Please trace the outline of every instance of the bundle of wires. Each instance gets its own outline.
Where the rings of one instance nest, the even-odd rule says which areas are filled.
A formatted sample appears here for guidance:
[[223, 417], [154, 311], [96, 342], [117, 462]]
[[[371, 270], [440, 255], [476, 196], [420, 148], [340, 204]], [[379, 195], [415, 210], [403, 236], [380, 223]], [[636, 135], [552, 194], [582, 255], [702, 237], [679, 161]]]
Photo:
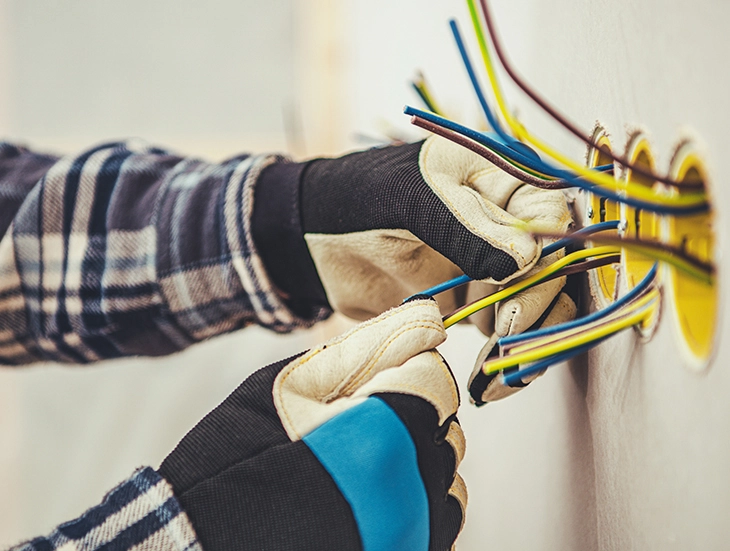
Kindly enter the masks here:
[[[660, 296], [654, 285], [659, 263], [655, 263], [641, 282], [625, 295], [607, 307], [576, 320], [520, 334], [503, 337], [498, 341], [500, 355], [485, 362], [481, 369], [487, 374], [510, 369], [503, 377], [503, 384], [513, 386], [523, 378], [538, 373], [555, 364], [563, 362], [587, 351], [613, 335], [627, 328], [645, 323], [655, 314]], [[533, 275], [459, 309], [444, 317], [444, 326], [448, 328], [478, 311], [510, 297], [526, 289], [569, 274], [594, 269], [619, 260], [619, 248], [603, 246], [573, 252]], [[512, 370], [521, 365], [527, 366], [518, 370]]]
[[[654, 286], [658, 268], [656, 261], [643, 280], [624, 296], [605, 308], [573, 321], [525, 333], [503, 337], [498, 342], [500, 355], [485, 362], [482, 368], [486, 375], [508, 369], [503, 378], [504, 385], [518, 384], [522, 378], [542, 371], [548, 367], [565, 361], [583, 353], [624, 329], [644, 323], [654, 315], [658, 306], [659, 292]], [[603, 239], [610, 244], [572, 252], [539, 271], [496, 292], [464, 306], [444, 317], [444, 325], [447, 329], [482, 309], [507, 299], [526, 289], [560, 277], [620, 262], [620, 248], [609, 238], [602, 238], [599, 233], [617, 228], [618, 220], [592, 225], [564, 237], [543, 248], [542, 258], [574, 242], [589, 239], [595, 242]], [[471, 281], [467, 276], [460, 276], [417, 294], [432, 296]], [[691, 266], [689, 271], [699, 278], [712, 277], [697, 266]], [[526, 366], [519, 370], [513, 369], [521, 365]]]
[[[516, 177], [532, 185], [549, 188], [575, 186], [588, 190], [597, 195], [641, 209], [664, 214], [691, 214], [708, 211], [709, 207], [704, 192], [700, 190], [669, 196], [658, 194], [655, 190], [629, 181], [621, 184], [606, 172], [610, 167], [588, 168], [564, 155], [530, 133], [509, 111], [498, 83], [489, 48], [474, 1], [467, 0], [472, 20], [493, 93], [501, 116], [512, 134], [508, 134], [489, 105], [479, 83], [456, 22], [452, 20], [450, 24], [460, 53], [480, 105], [494, 132], [488, 133], [479, 132], [431, 112], [423, 111], [409, 106], [405, 107], [405, 113], [412, 116], [412, 123], [449, 139], [478, 153]], [[654, 174], [641, 167], [636, 167], [624, 159], [611, 154], [613, 158], [637, 173], [648, 175], [658, 181], [676, 185], [672, 180]], [[501, 61], [505, 63], [503, 52], [498, 45], [485, 0], [480, 0], [493, 43]], [[555, 117], [557, 112], [530, 89], [530, 95], [542, 107]], [[529, 145], [538, 149], [566, 168], [547, 163]], [[569, 129], [582, 137], [582, 133], [568, 121]], [[559, 121], [563, 125], [568, 120], [558, 114]], [[525, 89], [524, 82], [520, 80], [516, 83]], [[516, 74], [510, 67], [509, 73], [511, 77]]]

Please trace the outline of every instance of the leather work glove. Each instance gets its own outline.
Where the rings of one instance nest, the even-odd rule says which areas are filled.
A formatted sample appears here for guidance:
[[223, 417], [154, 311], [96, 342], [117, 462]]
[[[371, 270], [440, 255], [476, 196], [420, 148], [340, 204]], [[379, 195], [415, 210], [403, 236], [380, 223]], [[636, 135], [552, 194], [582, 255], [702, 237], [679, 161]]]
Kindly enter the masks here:
[[[468, 386], [471, 402], [478, 406], [505, 398], [517, 392], [528, 385], [539, 376], [543, 374], [544, 370], [524, 378], [520, 381], [507, 386], [504, 382], [504, 374], [518, 370], [520, 366], [515, 367], [487, 375], [482, 372], [482, 367], [487, 360], [499, 355], [499, 349], [496, 345], [500, 337], [505, 335], [495, 331], [484, 345], [477, 357], [473, 371], [469, 377]], [[576, 318], [577, 308], [572, 298], [565, 292], [561, 291], [534, 325], [535, 329], [548, 327], [566, 322]]]
[[345, 334], [300, 355], [263, 368], [248, 378], [221, 404], [192, 429], [164, 461], [158, 472], [170, 482], [206, 551], [241, 549], [365, 549], [432, 550], [451, 549], [463, 523], [467, 496], [464, 483], [456, 471], [465, 451], [464, 437], [455, 415], [459, 404], [458, 390], [448, 365], [434, 348], [447, 338], [435, 300], [414, 300], [357, 326]]
[[[552, 232], [564, 232], [572, 220], [562, 192], [533, 188], [508, 175], [478, 155], [435, 135], [422, 142], [367, 150], [332, 159], [318, 159], [305, 163], [277, 163], [264, 170], [257, 184], [252, 225], [254, 239], [272, 280], [295, 309], [314, 301], [327, 302], [334, 310], [356, 319], [366, 319], [400, 303], [406, 297], [461, 274], [498, 285], [527, 274], [537, 263], [543, 243], [513, 225], [520, 221], [535, 222]], [[539, 318], [564, 284], [558, 279], [551, 285], [524, 291], [509, 308], [502, 308], [497, 326], [527, 328]], [[464, 291], [439, 294], [438, 300], [444, 315], [464, 302]], [[478, 325], [488, 335], [494, 331], [494, 321], [488, 314]]]

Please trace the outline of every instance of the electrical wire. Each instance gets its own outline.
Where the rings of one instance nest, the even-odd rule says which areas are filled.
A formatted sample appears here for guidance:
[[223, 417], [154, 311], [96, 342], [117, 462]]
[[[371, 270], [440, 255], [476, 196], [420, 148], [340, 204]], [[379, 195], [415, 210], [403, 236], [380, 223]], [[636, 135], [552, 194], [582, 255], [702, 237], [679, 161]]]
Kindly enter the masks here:
[[605, 341], [608, 337], [596, 340], [591, 343], [562, 353], [554, 355], [528, 366], [522, 369], [511, 372], [504, 372], [502, 381], [505, 386], [513, 386], [516, 384], [524, 383], [524, 378], [540, 372], [552, 366], [569, 360], [586, 352]]
[[483, 364], [482, 371], [487, 375], [524, 363], [535, 361], [564, 352], [570, 349], [579, 347], [643, 322], [654, 312], [653, 303], [659, 296], [658, 290], [653, 290], [639, 301], [645, 300], [649, 303], [642, 308], [637, 306], [635, 310], [629, 313], [600, 323], [597, 327], [565, 337], [561, 334], [549, 337], [553, 342], [537, 345], [529, 350], [519, 352], [503, 357], [489, 360]]
[[578, 241], [590, 241], [594, 244], [611, 245], [617, 246], [640, 253], [650, 258], [662, 261], [709, 285], [713, 284], [716, 270], [714, 265], [697, 258], [689, 254], [681, 248], [668, 244], [655, 241], [648, 241], [635, 238], [612, 236], [597, 236], [590, 238], [577, 232], [568, 235], [545, 232], [536, 230], [530, 232], [539, 236]]
[[414, 125], [445, 138], [474, 152], [481, 156], [508, 174], [532, 186], [544, 189], [563, 189], [569, 187], [573, 185], [563, 180], [554, 180], [534, 175], [520, 168], [519, 165], [515, 164], [484, 146], [463, 136], [428, 121], [418, 116], [411, 116], [411, 123]]
[[427, 108], [431, 111], [437, 114], [443, 114], [443, 111], [437, 106], [423, 73], [419, 71], [415, 79], [410, 83]]
[[[517, 139], [528, 142], [557, 161], [591, 182], [595, 185], [614, 190], [618, 189], [619, 183], [614, 179], [604, 174], [593, 171], [572, 160], [530, 133], [508, 110], [498, 82], [489, 51], [473, 0], [467, 0], [471, 17], [487, 72], [500, 112]], [[655, 201], [666, 206], [703, 207], [706, 211], [708, 207], [704, 193], [689, 193], [672, 197], [660, 197], [649, 188], [629, 181], [623, 183], [623, 190], [627, 197], [620, 202], [625, 202], [630, 197], [643, 200], [651, 203]], [[569, 179], [569, 173], [558, 168], [556, 176]]]
[[620, 251], [614, 247], [597, 247], [578, 251], [565, 256], [542, 270], [499, 291], [465, 306], [446, 316], [443, 321], [445, 329], [482, 309], [512, 296], [517, 293], [544, 281], [550, 276], [554, 276], [561, 268], [590, 257], [596, 257], [614, 255]]
[[502, 138], [505, 143], [509, 143], [516, 140], [504, 132], [501, 125], [494, 115], [489, 107], [469, 58], [465, 45], [461, 37], [456, 20], [451, 19], [449, 23], [465, 67], [481, 107], [492, 129]]
[[658, 270], [658, 263], [655, 263], [643, 279], [632, 289], [628, 293], [605, 308], [596, 311], [583, 317], [563, 323], [519, 334], [502, 337], [497, 341], [504, 355], [516, 344], [537, 338], [554, 334], [596, 321], [605, 317], [619, 310], [637, 298], [646, 291], [654, 280]]
[[[647, 293], [628, 304], [620, 311], [614, 313], [604, 319], [566, 330], [554, 335], [550, 335], [532, 340], [515, 347], [509, 354], [501, 358], [512, 358], [519, 354], [542, 350], [551, 345], [563, 343], [571, 337], [592, 335], [602, 328], [630, 316], [633, 312], [645, 310], [648, 305], [652, 304], [658, 294], [658, 289], [652, 289]], [[547, 353], [539, 357], [545, 357]]]
[[491, 42], [495, 53], [506, 73], [517, 86], [557, 122], [579, 139], [589, 146], [596, 148], [616, 162], [620, 163], [623, 167], [643, 176], [670, 186], [688, 189], [702, 189], [702, 184], [678, 182], [668, 177], [657, 174], [645, 167], [631, 162], [624, 156], [614, 153], [609, 148], [603, 148], [580, 130], [576, 124], [571, 121], [546, 100], [519, 75], [510, 62], [497, 35], [496, 29], [486, 0], [480, 0], [482, 10]]
[[[416, 294], [406, 298], [404, 302], [417, 296], [421, 296], [425, 295], [431, 297], [437, 294], [450, 290], [474, 280], [465, 274], [441, 283]], [[608, 221], [587, 226], [570, 235], [591, 235], [600, 232], [617, 228], [620, 221]], [[573, 241], [569, 239], [561, 239], [543, 247], [540, 257], [545, 257], [563, 248]]]
[[[488, 134], [479, 132], [440, 116], [407, 105], [404, 109], [404, 114], [420, 117], [428, 121], [469, 138], [481, 144], [502, 156], [510, 159], [521, 168], [536, 175], [556, 179], [563, 179], [578, 187], [620, 203], [624, 203], [630, 206], [662, 214], [679, 214], [688, 215], [707, 211], [710, 207], [706, 202], [698, 203], [693, 197], [688, 194], [670, 197], [664, 197], [651, 193], [649, 189], [639, 185], [633, 187], [642, 190], [644, 194], [661, 201], [656, 202], [639, 199], [625, 194], [627, 188], [622, 187], [620, 192], [615, 192], [603, 186], [588, 182], [588, 178], [579, 177], [569, 171], [550, 166], [543, 161], [530, 158], [509, 146], [498, 141]], [[589, 168], [580, 168], [586, 174], [594, 173], [605, 176], [615, 187], [621, 185], [601, 171]]]
[[424, 111], [410, 106], [405, 106], [404, 111], [405, 115], [416, 116], [442, 127], [462, 135], [477, 142], [498, 154], [523, 170], [539, 177], [549, 180], [561, 178], [543, 170], [543, 163], [533, 157], [528, 157], [521, 152], [514, 149], [509, 145], [495, 139], [496, 134], [485, 133], [477, 131], [431, 112]]

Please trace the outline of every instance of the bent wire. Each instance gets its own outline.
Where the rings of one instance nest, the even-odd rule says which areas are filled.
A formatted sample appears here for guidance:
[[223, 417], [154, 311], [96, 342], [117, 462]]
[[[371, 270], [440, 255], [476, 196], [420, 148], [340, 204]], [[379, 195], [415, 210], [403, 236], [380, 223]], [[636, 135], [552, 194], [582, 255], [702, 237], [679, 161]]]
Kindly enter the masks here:
[[586, 258], [614, 255], [620, 251], [614, 247], [597, 247], [586, 250], [576, 251], [558, 260], [542, 270], [499, 291], [465, 306], [448, 315], [444, 319], [445, 329], [482, 309], [498, 302], [506, 299], [521, 291], [538, 284], [564, 267]]
[[488, 148], [472, 140], [445, 128], [437, 125], [418, 116], [413, 115], [410, 120], [412, 124], [451, 141], [476, 153], [508, 174], [527, 184], [544, 189], [562, 189], [573, 186], [568, 181], [549, 179], [543, 176], [537, 176], [525, 170], [518, 164], [494, 152]]
[[536, 361], [587, 344], [596, 340], [616, 333], [624, 329], [642, 322], [654, 312], [653, 303], [659, 296], [658, 290], [652, 290], [644, 297], [628, 308], [632, 311], [626, 314], [620, 313], [601, 321], [594, 327], [589, 329], [576, 331], [566, 337], [561, 334], [548, 337], [548, 343], [536, 345], [527, 350], [514, 353], [510, 355], [489, 360], [482, 365], [482, 371], [488, 375], [524, 363]]
[[411, 116], [417, 116], [432, 123], [462, 135], [483, 145], [524, 170], [544, 179], [558, 179], [562, 177], [551, 173], [557, 171], [551, 170], [545, 171], [540, 160], [526, 155], [497, 139], [496, 134], [480, 132], [430, 112], [425, 111], [409, 106], [405, 106], [404, 113]]
[[[485, 0], [480, 0], [482, 11], [486, 24], [488, 33], [496, 55], [505, 71], [512, 81], [530, 98], [558, 123], [590, 147], [599, 148], [598, 144], [581, 131], [576, 124], [571, 121], [546, 100], [520, 76], [516, 69], [512, 66], [498, 37], [491, 13]], [[701, 184], [678, 182], [668, 177], [657, 174], [643, 165], [632, 163], [625, 157], [613, 152], [608, 149], [601, 148], [601, 151], [614, 161], [619, 163], [625, 168], [645, 177], [662, 183], [666, 185], [676, 187], [680, 186], [685, 189], [701, 189]]]
[[581, 318], [537, 330], [514, 335], [510, 335], [502, 337], [498, 340], [498, 344], [504, 353], [505, 353], [516, 344], [537, 338], [554, 334], [596, 321], [605, 317], [621, 309], [645, 292], [653, 281], [656, 276], [658, 269], [658, 263], [655, 263], [643, 279], [632, 289], [628, 293], [605, 308], [596, 311]]
[[[614, 245], [640, 253], [650, 258], [664, 262], [707, 284], [712, 284], [714, 280], [715, 266], [691, 255], [681, 248], [655, 241], [649, 241], [633, 238], [613, 236], [597, 236], [590, 239], [593, 244]], [[576, 232], [570, 235], [546, 233], [536, 229], [531, 233], [542, 236], [578, 241], [588, 241], [587, 237]]]
[[[476, 141], [523, 169], [536, 175], [540, 175], [555, 179], [562, 179], [577, 187], [619, 203], [624, 203], [633, 207], [664, 214], [691, 214], [708, 211], [709, 206], [703, 194], [699, 203], [696, 194], [686, 194], [670, 197], [659, 196], [650, 189], [640, 185], [617, 181], [600, 170], [578, 166], [581, 170], [579, 176], [572, 172], [549, 165], [541, 160], [530, 158], [512, 147], [497, 140], [494, 134], [482, 133], [440, 116], [407, 105], [404, 109], [405, 114], [419, 117]], [[604, 177], [599, 183], [595, 182], [598, 176]], [[633, 190], [633, 195], [628, 194], [629, 190]]]
[[[498, 106], [505, 121], [517, 139], [528, 142], [577, 174], [591, 182], [596, 189], [594, 193], [599, 194], [598, 190], [602, 187], [614, 190], [618, 189], [619, 182], [604, 174], [593, 171], [574, 161], [553, 148], [548, 144], [530, 133], [518, 120], [514, 118], [507, 107], [492, 63], [490, 54], [473, 0], [467, 0], [471, 17], [490, 82]], [[673, 197], [660, 197], [649, 188], [629, 181], [622, 184], [626, 196], [615, 200], [629, 204], [629, 199], [636, 201], [640, 200], [655, 206], [631, 205], [640, 208], [644, 208], [658, 212], [664, 212], [657, 209], [662, 205], [666, 208], [671, 208], [673, 213], [686, 212], [686, 209], [698, 209], [691, 212], [705, 211], [709, 208], [704, 193], [689, 193]], [[552, 168], [555, 176], [567, 179], [575, 177], [569, 172], [555, 167], [551, 167], [543, 162], [547, 168]]]
[[[437, 294], [449, 290], [474, 280], [465, 274], [439, 284], [407, 298], [403, 301], [406, 301], [418, 295], [424, 295], [432, 297]], [[619, 221], [608, 221], [584, 227], [573, 234], [587, 235], [591, 235], [599, 232], [618, 228]], [[573, 240], [569, 239], [562, 239], [550, 244], [543, 248], [540, 256], [543, 257], [553, 253], [567, 246]]]

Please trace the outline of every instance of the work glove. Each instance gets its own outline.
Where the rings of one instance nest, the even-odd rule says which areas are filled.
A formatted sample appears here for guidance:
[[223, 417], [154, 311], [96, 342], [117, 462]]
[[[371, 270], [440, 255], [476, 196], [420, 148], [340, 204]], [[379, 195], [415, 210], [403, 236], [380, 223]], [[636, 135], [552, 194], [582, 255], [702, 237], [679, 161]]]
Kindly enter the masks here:
[[[542, 229], [559, 233], [567, 229], [571, 218], [562, 192], [544, 190], [525, 185], [476, 154], [435, 135], [422, 142], [373, 149], [333, 159], [318, 159], [305, 163], [277, 163], [264, 170], [256, 186], [252, 227], [254, 240], [273, 281], [295, 310], [311, 302], [328, 303], [334, 310], [356, 319], [366, 319], [400, 303], [404, 298], [463, 273], [492, 284], [502, 284], [529, 273], [538, 261], [543, 242], [514, 225], [524, 222], [538, 223]], [[496, 326], [527, 328], [538, 319], [559, 291], [563, 282], [557, 281], [547, 287], [527, 290], [501, 313]], [[444, 315], [464, 302], [464, 292], [452, 291], [437, 296]], [[494, 330], [495, 320], [487, 312], [479, 326], [488, 335]]]
[[[544, 370], [524, 377], [509, 385], [505, 383], [504, 375], [512, 373], [526, 366], [518, 366], [494, 373], [485, 374], [482, 369], [486, 361], [499, 355], [498, 340], [505, 335], [495, 331], [489, 338], [480, 351], [475, 362], [474, 368], [468, 380], [468, 386], [471, 402], [478, 406], [505, 398], [512, 395], [528, 385], [538, 377], [543, 374]], [[576, 304], [567, 292], [560, 292], [538, 320], [534, 324], [530, 329], [540, 329], [567, 322], [575, 318], [577, 311]]]
[[434, 348], [447, 338], [435, 300], [412, 300], [352, 329], [347, 333], [300, 355], [263, 368], [248, 378], [221, 404], [188, 433], [158, 469], [171, 484], [206, 551], [228, 551], [232, 549], [365, 549], [432, 550], [451, 549], [463, 523], [467, 496], [464, 483], [456, 471], [465, 451], [464, 437], [455, 416], [459, 403], [457, 387], [447, 364]]

